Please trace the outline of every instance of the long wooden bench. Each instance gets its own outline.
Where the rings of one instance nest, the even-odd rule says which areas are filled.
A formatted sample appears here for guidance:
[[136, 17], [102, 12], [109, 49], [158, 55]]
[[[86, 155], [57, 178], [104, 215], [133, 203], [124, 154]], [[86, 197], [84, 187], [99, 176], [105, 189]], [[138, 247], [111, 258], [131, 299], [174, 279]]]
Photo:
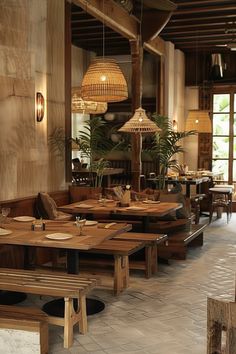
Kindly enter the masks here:
[[180, 231], [173, 234], [168, 234], [168, 242], [164, 245], [160, 245], [159, 250], [159, 254], [161, 258], [174, 259], [186, 259], [187, 251], [188, 247], [195, 247], [203, 245], [203, 233], [208, 224], [202, 224], [204, 225], [198, 224], [200, 225], [191, 225], [190, 230], [186, 231]]
[[144, 270], [146, 278], [150, 278], [152, 275], [157, 273], [158, 267], [158, 245], [165, 243], [169, 237], [165, 234], [145, 233], [128, 232], [117, 236], [113, 239], [127, 241], [134, 241], [143, 242], [145, 245], [145, 252], [144, 259], [130, 259], [129, 264], [129, 268], [131, 269]]
[[[11, 291], [24, 292], [32, 294], [60, 297], [64, 298], [64, 318], [61, 318], [53, 316], [48, 316], [48, 323], [50, 324], [62, 326], [64, 327], [64, 347], [69, 348], [73, 343], [73, 329], [74, 325], [79, 324], [79, 329], [80, 333], [85, 334], [87, 331], [86, 295], [96, 284], [98, 282], [94, 279], [83, 278], [76, 275], [61, 275], [54, 273], [52, 274], [33, 271], [6, 269], [8, 268], [0, 268], [0, 289]], [[78, 310], [74, 311], [73, 299], [78, 299]]]
[[[85, 257], [87, 258], [80, 257], [80, 265], [83, 265], [96, 267], [97, 271], [98, 267], [106, 267], [114, 265], [114, 285], [113, 287], [115, 296], [119, 294], [125, 289], [129, 286], [129, 256], [134, 253], [146, 246], [145, 245], [144, 242], [117, 240], [113, 239], [105, 241], [100, 245], [86, 252], [86, 257], [88, 253], [93, 253], [107, 255], [111, 255], [113, 258], [113, 262], [109, 259], [103, 258], [95, 259], [97, 258]], [[81, 251], [80, 255], [83, 253]]]
[[[27, 353], [32, 353], [48, 354], [48, 317], [44, 312], [37, 308], [28, 308], [16, 306], [6, 306], [0, 305], [0, 347], [2, 353], [14, 353], [19, 352], [23, 353], [27, 346]], [[30, 332], [31, 336], [24, 336], [25, 332]]]

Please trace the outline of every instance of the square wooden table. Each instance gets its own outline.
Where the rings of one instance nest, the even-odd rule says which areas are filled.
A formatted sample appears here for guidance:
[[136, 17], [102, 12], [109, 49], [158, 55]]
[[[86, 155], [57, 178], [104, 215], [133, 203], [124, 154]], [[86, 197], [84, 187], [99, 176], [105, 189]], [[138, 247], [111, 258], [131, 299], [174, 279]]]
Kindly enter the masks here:
[[129, 207], [119, 207], [116, 201], [112, 201], [108, 200], [103, 204], [97, 200], [89, 199], [83, 201], [77, 202], [59, 207], [58, 209], [64, 212], [76, 215], [83, 214], [109, 214], [110, 216], [115, 215], [123, 215], [138, 216], [142, 217], [143, 227], [143, 232], [148, 232], [149, 226], [149, 217], [161, 217], [174, 211], [182, 207], [182, 203], [161, 202], [157, 204], [147, 204], [144, 202], [131, 202]]
[[[46, 221], [46, 231], [39, 230], [31, 231], [31, 222], [20, 222], [12, 220], [10, 223], [4, 224], [5, 228], [10, 230], [13, 232], [8, 235], [2, 235], [0, 238], [0, 244], [24, 246], [25, 253], [23, 257], [27, 258], [24, 261], [25, 265], [27, 264], [28, 250], [29, 247], [37, 247], [58, 248], [65, 249], [67, 253], [67, 270], [68, 274], [79, 274], [79, 250], [88, 250], [95, 247], [104, 241], [122, 233], [131, 230], [132, 226], [128, 224], [119, 225], [121, 227], [115, 229], [109, 228], [100, 228], [99, 225], [91, 226], [85, 226], [83, 229], [84, 236], [78, 236], [78, 230], [76, 226], [73, 222], [57, 221]], [[56, 299], [44, 305], [43, 310], [51, 315], [60, 317], [64, 317], [64, 299]], [[104, 309], [105, 305], [101, 301], [93, 299], [87, 299], [87, 312], [89, 316]], [[57, 233], [59, 232], [72, 234], [72, 238], [65, 240], [51, 240], [46, 237], [48, 234]]]

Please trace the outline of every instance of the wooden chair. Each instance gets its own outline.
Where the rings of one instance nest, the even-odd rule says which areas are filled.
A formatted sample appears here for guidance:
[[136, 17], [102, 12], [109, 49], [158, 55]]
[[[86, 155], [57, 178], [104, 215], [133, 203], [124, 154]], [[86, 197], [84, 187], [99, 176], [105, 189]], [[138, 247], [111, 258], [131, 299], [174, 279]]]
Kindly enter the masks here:
[[209, 190], [211, 194], [211, 202], [210, 209], [209, 222], [211, 223], [214, 210], [218, 211], [217, 212], [217, 218], [221, 217], [221, 213], [222, 209], [226, 211], [227, 215], [227, 223], [228, 223], [232, 214], [232, 195], [233, 191], [232, 187], [228, 186], [230, 187], [214, 187], [209, 189]]
[[207, 354], [232, 354], [236, 353], [236, 302], [227, 302], [208, 298], [207, 303]]

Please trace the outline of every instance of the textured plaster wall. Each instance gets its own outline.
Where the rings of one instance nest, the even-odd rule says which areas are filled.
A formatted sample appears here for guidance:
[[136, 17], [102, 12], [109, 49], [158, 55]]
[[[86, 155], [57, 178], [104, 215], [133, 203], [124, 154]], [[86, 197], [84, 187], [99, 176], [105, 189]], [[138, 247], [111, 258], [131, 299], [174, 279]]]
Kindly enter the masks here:
[[[64, 173], [64, 159], [56, 159], [48, 145], [48, 137], [57, 126], [64, 126], [64, 41], [64, 0], [0, 0], [0, 123], [0, 200], [8, 199], [36, 194], [40, 190], [50, 191], [61, 189], [65, 186]], [[38, 91], [42, 92], [45, 98], [46, 104], [45, 118], [41, 123], [37, 123], [35, 117], [35, 94]]]

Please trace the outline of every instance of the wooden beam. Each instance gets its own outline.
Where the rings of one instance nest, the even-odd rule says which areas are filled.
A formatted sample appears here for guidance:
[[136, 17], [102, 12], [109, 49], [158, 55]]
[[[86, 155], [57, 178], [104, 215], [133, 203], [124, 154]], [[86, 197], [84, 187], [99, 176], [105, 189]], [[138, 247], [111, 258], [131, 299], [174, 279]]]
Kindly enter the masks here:
[[151, 39], [153, 39], [158, 35], [168, 22], [171, 16], [172, 12], [162, 11], [157, 11], [153, 10], [153, 11], [144, 12], [142, 22], [142, 38], [145, 43]]
[[104, 2], [100, 0], [89, 0], [91, 1], [83, 0], [73, 0], [73, 3], [79, 6], [83, 9], [88, 13], [93, 16], [97, 19], [105, 23], [105, 25], [111, 28], [115, 31], [119, 33], [123, 36], [128, 39], [136, 39], [138, 32], [138, 24], [137, 20], [129, 15], [122, 7], [117, 4], [112, 0], [104, 0]]
[[[65, 132], [66, 140], [70, 142], [71, 134], [71, 3], [65, 1]], [[71, 153], [71, 142], [65, 144], [65, 178], [66, 182], [72, 182]]]
[[149, 52], [154, 55], [158, 55], [163, 56], [165, 52], [165, 41], [160, 38], [161, 37], [157, 37], [152, 40], [148, 40], [150, 41], [144, 43], [144, 49], [145, 49]]
[[[141, 99], [142, 95], [142, 75], [143, 53], [143, 49], [140, 38], [136, 40], [131, 40], [130, 43], [131, 50], [132, 72], [132, 110], [133, 114], [137, 108], [141, 107], [142, 101]], [[141, 155], [142, 145], [141, 134], [132, 134], [131, 139], [131, 162], [132, 184], [132, 188], [137, 191], [140, 191], [140, 186], [141, 164]]]
[[199, 14], [203, 13], [216, 12], [227, 12], [225, 11], [234, 12], [236, 9], [236, 5], [226, 4], [221, 5], [223, 6], [218, 6], [200, 7], [196, 8], [194, 7], [190, 9], [176, 10], [175, 12], [175, 16], [192, 14], [196, 14], [196, 12]]

